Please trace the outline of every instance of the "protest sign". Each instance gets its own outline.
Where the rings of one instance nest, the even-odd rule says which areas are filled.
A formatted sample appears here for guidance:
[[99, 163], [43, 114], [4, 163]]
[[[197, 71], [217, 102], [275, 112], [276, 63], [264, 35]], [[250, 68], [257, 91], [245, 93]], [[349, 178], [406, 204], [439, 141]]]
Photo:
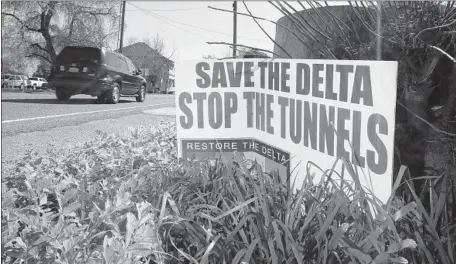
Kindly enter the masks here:
[[[315, 173], [314, 182], [319, 181], [322, 173], [318, 167], [324, 170], [331, 169], [335, 161], [341, 157], [354, 164], [361, 176], [361, 183], [383, 201], [387, 200], [391, 192], [392, 173], [393, 167], [397, 62], [387, 61], [300, 60], [296, 59], [235, 59], [220, 61], [215, 60], [183, 61], [176, 63], [176, 104], [177, 108], [176, 115], [179, 156], [188, 158], [194, 156], [198, 158], [213, 157], [221, 153], [230, 159], [235, 152], [244, 152], [263, 157], [264, 167], [277, 168], [286, 174], [290, 183], [295, 180], [298, 189], [306, 176]], [[340, 173], [345, 169], [340, 161], [334, 169]]]

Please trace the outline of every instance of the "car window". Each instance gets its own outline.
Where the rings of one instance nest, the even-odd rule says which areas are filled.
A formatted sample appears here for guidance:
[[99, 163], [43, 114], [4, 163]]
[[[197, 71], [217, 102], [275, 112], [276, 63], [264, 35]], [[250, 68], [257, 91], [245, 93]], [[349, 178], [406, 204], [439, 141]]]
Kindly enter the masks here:
[[119, 65], [118, 60], [116, 55], [111, 52], [107, 51], [106, 50], [105, 57], [105, 62], [107, 65], [112, 67], [116, 69], [119, 69], [120, 66]]
[[130, 59], [127, 58], [126, 60], [129, 72], [132, 73], [137, 70], [136, 69], [136, 68]]
[[38, 81], [39, 79], [34, 77], [30, 77], [32, 78], [29, 78], [29, 80]]
[[98, 64], [101, 57], [101, 50], [97, 48], [87, 47], [82, 47], [66, 46], [57, 57], [57, 62], [61, 64], [66, 64], [84, 62], [91, 62], [97, 64]]
[[129, 72], [128, 66], [126, 61], [125, 60], [125, 59], [120, 56], [118, 56], [118, 60], [120, 65], [120, 69], [124, 72]]

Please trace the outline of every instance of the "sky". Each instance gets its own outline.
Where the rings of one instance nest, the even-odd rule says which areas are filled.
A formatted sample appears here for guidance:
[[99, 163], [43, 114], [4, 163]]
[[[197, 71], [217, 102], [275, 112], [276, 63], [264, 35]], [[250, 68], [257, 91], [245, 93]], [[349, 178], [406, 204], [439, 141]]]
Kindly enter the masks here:
[[[233, 14], [226, 12], [209, 9], [208, 6], [231, 10], [233, 1], [187, 1], [183, 2], [173, 1], [127, 1], [125, 16], [124, 47], [129, 38], [140, 39], [144, 37], [152, 38], [158, 33], [166, 42], [164, 55], [169, 56], [175, 50], [172, 60], [197, 60], [206, 55], [214, 55], [218, 57], [226, 57], [231, 56], [229, 46], [223, 45], [207, 44], [208, 41], [233, 43]], [[238, 44], [247, 45], [269, 50], [273, 50], [273, 44], [251, 18], [239, 15], [237, 17]], [[276, 21], [283, 15], [267, 2], [257, 1], [245, 2], [253, 15], [267, 18]], [[259, 22], [269, 34], [274, 38], [275, 30], [275, 25], [268, 22]], [[238, 1], [238, 12], [248, 13], [242, 3]]]
[[[139, 39], [152, 38], [158, 33], [166, 42], [164, 55], [169, 56], [175, 50], [171, 60], [197, 60], [206, 55], [213, 55], [219, 58], [233, 56], [228, 45], [208, 44], [207, 41], [233, 43], [233, 13], [209, 9], [208, 6], [229, 10], [232, 10], [233, 1], [127, 1], [125, 16], [124, 47], [130, 38]], [[238, 44], [269, 50], [273, 51], [273, 43], [259, 27], [252, 18], [238, 15], [237, 20]], [[267, 1], [245, 1], [246, 5], [254, 16], [263, 17], [276, 22], [284, 15]], [[273, 39], [275, 36], [276, 26], [272, 23], [264, 21], [257, 21]], [[239, 13], [248, 13], [242, 2], [238, 0], [237, 9]], [[345, 1], [330, 1], [328, 5], [343, 5]], [[294, 2], [290, 2], [298, 11], [303, 9]]]

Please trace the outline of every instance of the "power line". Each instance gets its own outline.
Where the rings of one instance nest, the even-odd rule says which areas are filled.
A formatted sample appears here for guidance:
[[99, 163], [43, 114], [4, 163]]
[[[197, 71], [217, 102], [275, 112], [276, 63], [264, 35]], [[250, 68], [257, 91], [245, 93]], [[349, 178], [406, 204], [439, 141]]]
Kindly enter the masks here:
[[[207, 9], [207, 6], [204, 7], [195, 8], [177, 9], [144, 9], [144, 11], [162, 12], [184, 11], [195, 10]], [[141, 11], [139, 10], [126, 10], [129, 11]], [[214, 7], [220, 7], [224, 5], [222, 5], [218, 5]]]
[[[167, 17], [162, 16], [145, 10], [130, 2], [127, 4], [129, 4], [137, 8], [154, 16], [163, 18], [164, 19], [172, 21], [176, 23], [177, 23], [191, 27], [202, 30], [215, 33], [224, 35], [232, 37], [232, 34], [229, 34], [213, 30], [203, 28], [185, 23], [171, 19]], [[264, 40], [246, 37], [239, 36], [239, 38], [249, 39], [253, 40], [260, 41], [264, 42]]]
[[129, 2], [128, 4], [135, 6], [139, 11], [141, 11], [146, 14], [153, 17], [165, 22], [166, 23], [171, 25], [185, 32], [194, 35], [198, 35], [196, 36], [202, 37], [205, 39], [213, 40], [212, 38], [208, 38], [208, 37], [197, 33], [192, 31], [190, 31], [187, 29], [182, 28], [174, 24], [168, 22], [162, 19], [157, 15], [152, 13], [137, 6]]

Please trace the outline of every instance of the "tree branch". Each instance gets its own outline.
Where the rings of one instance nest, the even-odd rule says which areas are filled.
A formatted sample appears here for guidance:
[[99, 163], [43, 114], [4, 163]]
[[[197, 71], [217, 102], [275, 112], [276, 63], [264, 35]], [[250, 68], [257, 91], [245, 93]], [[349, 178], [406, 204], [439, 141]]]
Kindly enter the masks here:
[[[268, 50], [257, 48], [245, 45], [238, 44], [235, 46], [242, 47], [247, 48], [254, 49], [265, 52], [270, 53], [280, 58], [283, 58], [278, 54]], [[219, 45], [223, 45], [234, 46], [232, 43], [220, 42], [205, 42], [208, 44], [213, 45], [211, 44]]]
[[[240, 15], [245, 16], [272, 23], [278, 27], [282, 28], [291, 33], [304, 45], [311, 50], [316, 53], [319, 53], [320, 55], [324, 55], [321, 51], [313, 49], [309, 44], [305, 41], [294, 31], [287, 27], [276, 22], [262, 17], [254, 16], [247, 14], [239, 12], [236, 12], [237, 15]], [[234, 13], [234, 11], [217, 8], [209, 6], [208, 7], [208, 8], [216, 10], [230, 13]]]
[[284, 48], [273, 39], [263, 28], [253, 16], [246, 4], [244, 0], [243, 2], [243, 6], [244, 5], [247, 11], [253, 19], [257, 25], [270, 40], [281, 49], [282, 49], [289, 58], [292, 58], [292, 56], [288, 53], [286, 49]]
[[443, 54], [443, 55], [447, 57], [456, 64], [456, 59], [443, 50], [435, 46], [429, 45], [429, 48], [435, 49], [436, 50]]
[[40, 29], [33, 28], [27, 25], [19, 18], [15, 15], [11, 13], [3, 12], [0, 14], [7, 16], [9, 16], [13, 18], [22, 25], [20, 26], [24, 28], [25, 28], [30, 31], [39, 33], [43, 32], [42, 31], [41, 27]]
[[443, 28], [451, 26], [454, 24], [456, 24], [456, 20], [454, 20], [454, 21], [448, 24], [432, 27], [421, 30], [414, 38], [415, 40], [416, 41], [421, 34], [427, 31]]
[[47, 49], [43, 48], [40, 44], [36, 43], [34, 43], [29, 46], [34, 47], [38, 48], [38, 49], [43, 51], [47, 53], [48, 52]]
[[32, 57], [38, 57], [43, 59], [52, 64], [51, 60], [50, 60], [46, 57], [42, 55], [35, 53], [34, 53], [24, 56], [29, 58]]

